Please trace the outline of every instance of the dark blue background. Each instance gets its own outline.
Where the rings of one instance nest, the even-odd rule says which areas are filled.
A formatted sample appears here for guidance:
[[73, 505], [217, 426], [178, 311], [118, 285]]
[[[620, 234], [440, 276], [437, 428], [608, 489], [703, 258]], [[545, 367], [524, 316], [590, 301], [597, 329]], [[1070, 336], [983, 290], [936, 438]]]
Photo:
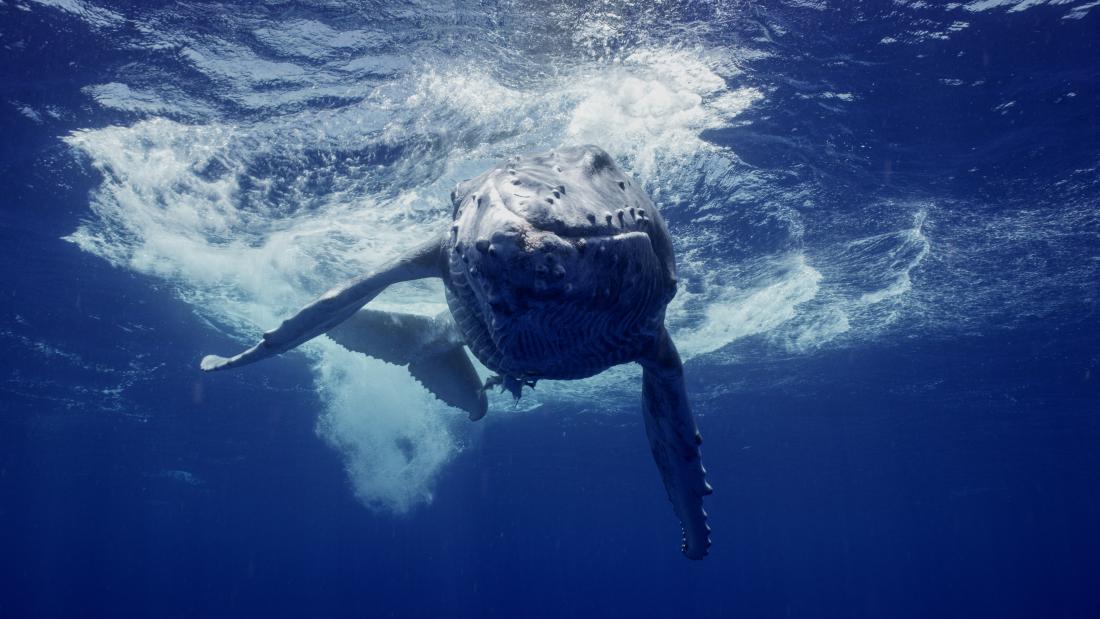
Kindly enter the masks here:
[[[779, 354], [763, 337], [739, 340], [736, 365], [694, 359], [686, 365], [715, 494], [706, 502], [715, 532], [711, 557], [688, 563], [675, 551], [675, 523], [654, 472], [638, 414], [586, 415], [552, 404], [528, 413], [492, 411], [478, 440], [443, 472], [432, 504], [403, 517], [369, 512], [354, 501], [340, 459], [314, 433], [316, 398], [300, 356], [275, 359], [258, 374], [200, 376], [194, 369], [199, 352], [237, 346], [209, 329], [160, 281], [117, 269], [59, 239], [77, 227], [99, 178], [58, 140], [72, 129], [130, 122], [132, 116], [93, 107], [79, 88], [109, 80], [136, 52], [114, 51], [70, 16], [1, 6], [4, 39], [29, 42], [0, 60], [0, 314], [0, 616], [912, 616], [1089, 616], [1100, 613], [1100, 453], [1100, 330], [1096, 329], [1100, 232], [1096, 214], [1100, 152], [1100, 16], [1068, 21], [1059, 7], [968, 14], [971, 27], [949, 41], [880, 46], [881, 37], [918, 30], [923, 13], [885, 2], [816, 12], [769, 3], [747, 8], [722, 31], [733, 42], [782, 25], [775, 56], [753, 61], [748, 79], [769, 92], [747, 115], [752, 123], [705, 134], [781, 184], [816, 183], [822, 212], [857, 208], [853, 195], [936, 199], [948, 226], [952, 208], [980, 218], [1023, 208], [1049, 210], [1055, 220], [1068, 204], [1092, 213], [1071, 238], [990, 248], [956, 292], [960, 301], [1023, 268], [1054, 275], [1085, 268], [1075, 286], [1033, 287], [1018, 294], [1044, 303], [1014, 304], [1011, 283], [984, 297], [983, 319], [962, 328], [910, 333], [795, 355]], [[856, 104], [833, 112], [798, 94], [823, 87], [855, 94]], [[11, 102], [62, 107], [68, 115], [39, 125], [19, 113]], [[106, 393], [136, 356], [142, 360], [123, 397]], [[961, 92], [937, 81], [947, 74], [986, 85]], [[684, 20], [712, 18], [707, 7], [684, 6]], [[202, 481], [196, 485], [157, 471], [188, 471]], [[913, 295], [937, 275], [917, 270]], [[156, 325], [154, 333], [121, 331], [126, 324]], [[807, 234], [827, 235], [809, 211]], [[1017, 102], [1008, 115], [990, 111], [1008, 98]], [[673, 232], [692, 223], [670, 216]], [[1094, 169], [1059, 185], [1076, 168]], [[292, 2], [278, 11], [312, 11]], [[837, 56], [860, 61], [832, 68]]]

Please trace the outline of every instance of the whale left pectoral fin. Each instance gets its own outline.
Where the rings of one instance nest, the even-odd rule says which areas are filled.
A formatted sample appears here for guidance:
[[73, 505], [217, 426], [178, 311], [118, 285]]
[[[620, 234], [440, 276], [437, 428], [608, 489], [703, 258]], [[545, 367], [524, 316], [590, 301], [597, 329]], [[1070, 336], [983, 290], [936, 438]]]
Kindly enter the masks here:
[[212, 371], [249, 364], [290, 350], [328, 331], [350, 317], [387, 287], [395, 283], [430, 277], [442, 277], [442, 239], [437, 238], [423, 244], [375, 271], [348, 281], [330, 290], [270, 331], [266, 332], [258, 343], [247, 350], [232, 357], [209, 355], [202, 359], [200, 366], [203, 371]]
[[713, 491], [706, 480], [700, 452], [701, 439], [689, 407], [684, 386], [682, 366], [678, 353], [667, 332], [663, 330], [658, 343], [647, 357], [639, 361], [643, 368], [643, 412], [646, 431], [651, 450], [669, 497], [683, 530], [683, 553], [690, 559], [701, 559], [706, 556], [710, 545], [710, 528], [707, 523], [707, 515], [703, 507], [703, 497]]
[[397, 365], [407, 365], [411, 375], [441, 401], [467, 412], [471, 420], [481, 419], [487, 412], [487, 400], [480, 377], [466, 353], [448, 312], [434, 318], [418, 315], [362, 309], [346, 321], [328, 332], [328, 336], [345, 348]]

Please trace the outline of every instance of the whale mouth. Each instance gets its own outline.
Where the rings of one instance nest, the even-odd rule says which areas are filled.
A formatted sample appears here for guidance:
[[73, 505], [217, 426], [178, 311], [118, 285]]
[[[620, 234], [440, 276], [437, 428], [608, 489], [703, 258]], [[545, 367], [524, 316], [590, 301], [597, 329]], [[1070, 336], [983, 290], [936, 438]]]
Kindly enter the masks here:
[[552, 232], [530, 229], [521, 234], [512, 235], [499, 233], [470, 245], [456, 243], [452, 252], [472, 285], [488, 307], [502, 310], [502, 314], [511, 315], [530, 305], [567, 302], [571, 299], [599, 298], [608, 296], [609, 289], [615, 300], [629, 302], [614, 295], [622, 282], [639, 280], [648, 276], [654, 280], [654, 285], [661, 283], [656, 275], [664, 272], [653, 250], [649, 235], [638, 231], [614, 234], [564, 236]]
[[652, 247], [649, 235], [639, 231], [566, 239], [553, 233], [532, 230], [521, 236], [497, 237], [495, 244], [455, 245], [449, 262], [455, 298], [452, 308], [475, 355], [490, 368], [515, 376], [535, 376], [549, 378], [575, 378], [588, 376], [636, 357], [647, 333], [656, 333], [663, 319], [663, 310], [676, 289]]

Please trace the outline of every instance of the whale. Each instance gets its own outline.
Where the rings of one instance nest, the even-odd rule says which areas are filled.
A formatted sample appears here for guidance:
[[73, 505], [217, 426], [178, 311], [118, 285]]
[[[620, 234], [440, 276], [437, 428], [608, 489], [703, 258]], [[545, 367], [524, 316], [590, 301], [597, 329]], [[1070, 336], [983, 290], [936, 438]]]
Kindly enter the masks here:
[[[540, 380], [575, 380], [590, 377], [618, 365], [635, 362], [642, 367], [641, 410], [652, 455], [681, 528], [681, 550], [688, 559], [704, 559], [712, 545], [703, 498], [712, 492], [702, 463], [701, 438], [686, 394], [682, 361], [665, 324], [666, 307], [678, 289], [673, 243], [664, 219], [646, 192], [601, 147], [580, 144], [511, 158], [475, 177], [458, 183], [451, 195], [451, 225], [375, 270], [339, 284], [265, 334], [250, 348], [231, 357], [208, 355], [199, 364], [205, 372], [242, 366], [283, 353], [323, 334], [347, 349], [408, 368], [411, 375], [443, 402], [466, 412], [473, 421], [483, 418], [488, 411], [487, 389], [500, 388], [519, 398]], [[392, 284], [428, 278], [442, 279], [448, 310], [435, 317], [384, 311], [365, 306]], [[483, 381], [468, 355], [472, 354], [493, 375]]]

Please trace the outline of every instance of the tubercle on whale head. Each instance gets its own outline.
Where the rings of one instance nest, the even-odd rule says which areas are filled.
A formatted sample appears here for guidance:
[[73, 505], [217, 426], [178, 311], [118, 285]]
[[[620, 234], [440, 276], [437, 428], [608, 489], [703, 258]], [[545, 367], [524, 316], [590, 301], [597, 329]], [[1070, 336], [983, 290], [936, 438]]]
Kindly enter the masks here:
[[[506, 291], [509, 295], [527, 297], [523, 301], [557, 298], [575, 288], [578, 283], [574, 280], [578, 273], [578, 250], [575, 244], [552, 233], [537, 229], [505, 209], [486, 208], [476, 217], [469, 213], [453, 225], [450, 243], [468, 272], [489, 297], [498, 297]], [[492, 288], [498, 294], [489, 294]]]
[[[457, 183], [453, 194], [454, 218], [449, 242], [452, 268], [463, 270], [487, 322], [506, 322], [530, 309], [573, 299], [588, 310], [607, 310], [626, 288], [644, 296], [655, 287], [666, 304], [675, 293], [675, 270], [670, 241], [657, 207], [632, 178], [625, 174], [605, 151], [593, 146], [581, 146], [540, 154], [515, 157], [477, 177]], [[639, 270], [655, 256], [665, 277], [647, 267], [645, 274]], [[638, 245], [637, 239], [644, 236], [649, 242]]]

